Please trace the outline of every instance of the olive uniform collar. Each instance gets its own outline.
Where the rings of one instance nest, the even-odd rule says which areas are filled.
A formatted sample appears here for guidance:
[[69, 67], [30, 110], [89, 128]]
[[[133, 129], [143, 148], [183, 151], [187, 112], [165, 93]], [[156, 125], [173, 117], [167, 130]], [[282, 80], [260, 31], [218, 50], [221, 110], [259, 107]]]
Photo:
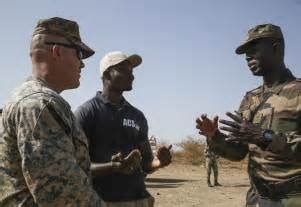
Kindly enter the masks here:
[[265, 85], [264, 84], [258, 87], [257, 90], [251, 92], [255, 95], [258, 96], [262, 96], [267, 93], [271, 93], [274, 94], [279, 95], [285, 85], [290, 82], [294, 80], [296, 80], [296, 78], [289, 69], [285, 69], [287, 70], [284, 70], [281, 76], [281, 78], [278, 85], [270, 87], [268, 87]]

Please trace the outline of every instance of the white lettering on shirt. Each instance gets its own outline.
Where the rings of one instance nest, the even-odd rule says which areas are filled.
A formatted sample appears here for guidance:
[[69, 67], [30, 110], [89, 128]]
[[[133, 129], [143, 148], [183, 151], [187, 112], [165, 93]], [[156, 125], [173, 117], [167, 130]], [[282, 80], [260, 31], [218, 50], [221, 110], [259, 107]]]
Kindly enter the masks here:
[[130, 127], [134, 128], [139, 131], [140, 130], [140, 126], [137, 124], [136, 124], [134, 120], [124, 118], [123, 121], [123, 126]]

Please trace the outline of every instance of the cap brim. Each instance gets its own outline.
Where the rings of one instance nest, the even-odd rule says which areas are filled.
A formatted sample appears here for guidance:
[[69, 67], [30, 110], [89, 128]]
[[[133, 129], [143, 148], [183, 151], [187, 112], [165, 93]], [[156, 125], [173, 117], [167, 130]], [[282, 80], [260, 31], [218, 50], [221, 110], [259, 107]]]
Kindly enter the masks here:
[[142, 63], [142, 59], [141, 56], [137, 55], [138, 54], [134, 54], [125, 59], [126, 60], [130, 62], [133, 67], [137, 67], [138, 66]]
[[236, 54], [241, 55], [239, 54], [243, 54], [247, 51], [246, 50], [248, 47], [251, 41], [249, 41], [244, 43], [238, 47], [237, 47], [236, 51], [235, 49]]
[[[236, 51], [235, 49], [236, 54], [244, 54], [252, 42], [259, 39], [269, 38], [273, 38], [278, 39], [272, 36], [266, 35], [267, 36], [263, 36], [255, 37], [246, 41], [238, 47], [237, 47]], [[277, 38], [280, 39], [282, 38]]]
[[85, 59], [91, 56], [96, 52], [93, 50], [85, 44], [82, 42], [74, 42], [74, 44], [78, 46], [82, 51], [83, 52], [83, 56], [82, 59]]

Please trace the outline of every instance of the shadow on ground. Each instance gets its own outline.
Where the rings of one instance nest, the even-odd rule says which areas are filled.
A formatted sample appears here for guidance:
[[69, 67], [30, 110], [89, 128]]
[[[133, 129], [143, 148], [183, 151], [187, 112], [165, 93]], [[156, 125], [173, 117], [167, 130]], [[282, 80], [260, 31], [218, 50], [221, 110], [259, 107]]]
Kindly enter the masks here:
[[194, 180], [179, 179], [175, 179], [157, 178], [146, 178], [146, 187], [149, 188], [176, 188], [181, 186], [186, 182], [190, 182]]
[[235, 184], [223, 184], [222, 187], [248, 187], [251, 185], [247, 184], [237, 184], [233, 183]]

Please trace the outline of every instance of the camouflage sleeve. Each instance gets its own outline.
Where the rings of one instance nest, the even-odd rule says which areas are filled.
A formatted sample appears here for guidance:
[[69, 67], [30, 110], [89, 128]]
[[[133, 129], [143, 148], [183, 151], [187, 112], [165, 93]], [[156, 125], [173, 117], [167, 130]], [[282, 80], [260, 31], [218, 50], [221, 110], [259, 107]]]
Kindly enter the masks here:
[[[62, 110], [59, 105], [62, 104], [52, 100], [48, 101], [42, 100], [30, 101], [20, 103], [18, 108], [17, 123], [17, 132], [18, 146], [22, 162], [22, 171], [28, 187], [35, 201], [38, 205], [43, 207], [52, 206], [101, 206], [99, 198], [92, 188], [89, 175], [80, 167], [78, 161], [75, 157], [76, 154], [72, 138], [69, 133], [72, 128], [70, 119], [58, 123], [57, 116], [62, 117], [62, 120], [71, 115]], [[60, 108], [60, 111], [52, 110]]]
[[208, 145], [209, 143], [211, 149], [218, 155], [232, 161], [239, 161], [243, 159], [244, 159], [248, 152], [248, 146], [245, 144], [244, 144], [237, 142], [230, 142], [225, 140], [226, 137], [227, 136], [219, 131], [218, 131], [211, 141], [208, 142]]
[[[212, 138], [210, 142], [207, 143], [209, 144], [211, 149], [218, 155], [227, 159], [234, 161], [239, 161], [243, 159], [244, 159], [248, 152], [248, 145], [243, 143], [226, 141], [225, 139], [227, 136], [219, 131], [218, 131], [213, 139]], [[242, 114], [245, 108], [246, 108], [248, 104], [248, 100], [247, 96], [245, 96], [241, 103], [238, 111]]]

